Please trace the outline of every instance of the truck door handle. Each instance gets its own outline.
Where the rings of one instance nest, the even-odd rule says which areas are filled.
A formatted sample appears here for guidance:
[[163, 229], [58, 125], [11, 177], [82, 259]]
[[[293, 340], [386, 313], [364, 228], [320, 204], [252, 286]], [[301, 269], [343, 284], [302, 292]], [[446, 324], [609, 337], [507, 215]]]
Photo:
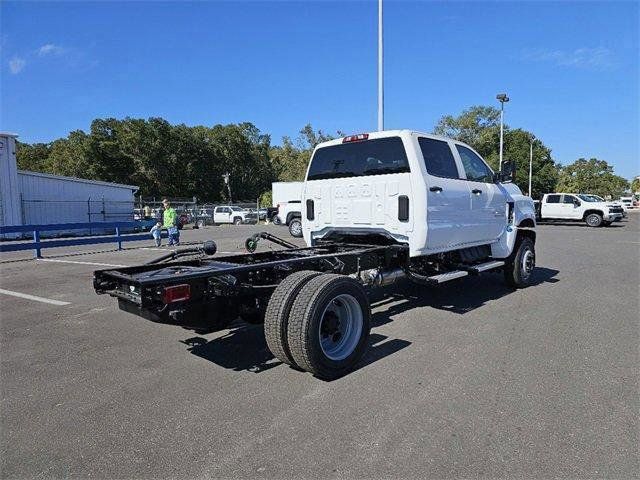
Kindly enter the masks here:
[[432, 192], [442, 192], [443, 189], [441, 187], [437, 186], [433, 186], [432, 188], [431, 186], [429, 190]]
[[477, 194], [482, 194], [482, 190], [478, 189], [474, 189], [473, 188], [472, 193]]

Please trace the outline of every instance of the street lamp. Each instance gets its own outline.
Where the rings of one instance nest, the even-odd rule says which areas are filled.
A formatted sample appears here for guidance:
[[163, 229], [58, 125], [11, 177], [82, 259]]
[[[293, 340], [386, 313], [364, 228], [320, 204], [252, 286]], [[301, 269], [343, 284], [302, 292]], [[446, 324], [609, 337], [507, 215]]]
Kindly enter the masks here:
[[503, 129], [504, 103], [509, 102], [509, 97], [504, 93], [496, 95], [496, 99], [501, 102], [500, 126], [500, 135], [499, 158], [499, 170], [501, 170], [503, 159]]
[[384, 82], [383, 73], [383, 9], [382, 0], [378, 0], [378, 5], [378, 131], [384, 130], [384, 91], [383, 80]]
[[528, 193], [528, 194], [531, 198], [532, 195], [532, 171], [533, 149], [533, 144], [535, 140], [535, 136], [532, 134], [530, 137], [530, 153], [529, 172]]

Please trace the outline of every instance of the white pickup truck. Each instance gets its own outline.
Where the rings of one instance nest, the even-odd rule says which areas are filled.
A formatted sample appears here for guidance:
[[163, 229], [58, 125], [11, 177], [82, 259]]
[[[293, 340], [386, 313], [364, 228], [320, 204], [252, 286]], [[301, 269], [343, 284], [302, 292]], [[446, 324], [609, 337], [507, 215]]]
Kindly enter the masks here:
[[288, 226], [290, 234], [295, 237], [302, 237], [301, 214], [301, 201], [304, 182], [272, 182], [272, 189], [273, 207], [277, 208], [278, 212], [274, 219], [274, 224], [283, 224]]
[[230, 205], [216, 206], [213, 212], [213, 225], [226, 224], [232, 224], [239, 225], [248, 223], [253, 224], [257, 223], [258, 219], [257, 213], [241, 207]]
[[550, 193], [544, 195], [537, 208], [537, 216], [539, 220], [566, 221], [584, 221], [588, 226], [593, 227], [608, 226], [613, 222], [623, 219], [624, 209], [619, 205], [604, 201], [593, 195], [585, 194], [555, 193]]

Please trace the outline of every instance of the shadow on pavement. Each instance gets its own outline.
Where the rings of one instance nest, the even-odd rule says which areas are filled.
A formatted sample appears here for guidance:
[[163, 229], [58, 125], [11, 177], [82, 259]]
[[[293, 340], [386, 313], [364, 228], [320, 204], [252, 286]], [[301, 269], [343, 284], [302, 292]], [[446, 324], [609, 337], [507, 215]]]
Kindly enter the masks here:
[[[406, 281], [391, 289], [373, 292], [371, 302], [373, 308], [389, 307], [372, 315], [372, 329], [391, 322], [393, 316], [416, 307], [431, 307], [459, 314], [463, 314], [480, 307], [488, 302], [503, 297], [515, 291], [502, 283], [502, 275], [494, 277], [496, 282], [488, 281], [486, 276], [472, 277], [438, 287], [428, 287], [416, 285]], [[236, 320], [225, 335], [211, 340], [198, 336], [182, 340], [192, 354], [234, 371], [245, 371], [260, 373], [282, 364], [272, 354], [267, 346], [262, 325], [249, 325]], [[369, 340], [369, 350], [352, 371], [361, 369], [409, 346], [411, 342], [400, 339], [390, 339], [384, 335], [372, 331]], [[534, 272], [531, 286], [547, 283], [555, 283], [558, 270], [539, 267]]]
[[[188, 351], [197, 356], [212, 362], [222, 367], [236, 371], [247, 371], [255, 373], [260, 373], [283, 364], [273, 356], [267, 346], [262, 325], [251, 325], [239, 324], [222, 337], [211, 340], [201, 337], [193, 337], [180, 341], [188, 346]], [[386, 336], [372, 332], [369, 338], [369, 350], [352, 371], [361, 369], [410, 345], [408, 341], [396, 339], [389, 340]]]
[[[379, 308], [387, 304], [395, 303], [385, 310], [374, 314], [372, 320], [373, 328], [393, 321], [390, 317], [416, 307], [430, 307], [463, 315], [484, 305], [491, 300], [495, 300], [513, 293], [515, 290], [505, 285], [501, 274], [486, 274], [475, 277], [470, 277], [438, 286], [431, 287], [418, 285], [405, 281], [395, 287], [385, 295], [381, 292], [376, 292], [371, 298], [372, 307]], [[559, 281], [556, 277], [558, 270], [541, 267], [536, 267], [532, 277], [532, 283], [528, 288], [544, 283], [555, 283]], [[395, 302], [405, 300], [399, 304]], [[491, 281], [492, 277], [496, 281]]]

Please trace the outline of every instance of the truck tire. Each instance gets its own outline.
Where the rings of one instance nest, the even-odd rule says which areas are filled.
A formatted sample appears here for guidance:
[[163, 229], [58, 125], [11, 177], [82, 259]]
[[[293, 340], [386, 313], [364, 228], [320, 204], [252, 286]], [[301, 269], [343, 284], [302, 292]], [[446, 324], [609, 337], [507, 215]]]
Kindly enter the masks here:
[[504, 272], [505, 282], [510, 286], [516, 288], [522, 288], [528, 286], [531, 280], [531, 276], [535, 267], [535, 246], [533, 241], [529, 237], [524, 237], [517, 245], [517, 249], [509, 260], [505, 263]]
[[320, 272], [310, 271], [299, 271], [288, 276], [280, 283], [273, 293], [269, 301], [265, 314], [264, 325], [265, 337], [267, 345], [274, 356], [284, 363], [294, 367], [298, 367], [291, 355], [287, 339], [287, 332], [290, 312], [294, 302], [300, 291], [310, 280], [320, 275]]
[[330, 380], [340, 377], [349, 371], [364, 354], [368, 346], [371, 313], [368, 298], [362, 286], [354, 279], [346, 276], [333, 274], [324, 274], [310, 280], [302, 289], [293, 304], [289, 318], [287, 338], [292, 358], [299, 367], [322, 379]]
[[282, 222], [279, 216], [277, 215], [275, 215], [272, 219], [272, 223], [275, 225], [280, 225]]
[[236, 225], [241, 225], [242, 223], [242, 218], [240, 217], [235, 217], [233, 220], [233, 224]]
[[600, 227], [603, 221], [603, 219], [601, 215], [597, 213], [591, 213], [586, 216], [585, 219], [586, 224], [590, 227]]
[[302, 229], [302, 224], [300, 219], [298, 218], [293, 218], [289, 224], [289, 230], [290, 234], [294, 237], [299, 238], [303, 236]]

